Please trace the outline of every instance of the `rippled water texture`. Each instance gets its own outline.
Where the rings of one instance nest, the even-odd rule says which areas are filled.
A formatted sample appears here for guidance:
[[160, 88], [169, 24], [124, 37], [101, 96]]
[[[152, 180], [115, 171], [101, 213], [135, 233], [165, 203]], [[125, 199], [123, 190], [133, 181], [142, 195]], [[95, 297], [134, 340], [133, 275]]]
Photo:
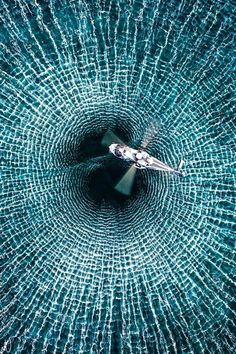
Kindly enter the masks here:
[[[138, 1], [0, 0], [1, 71], [0, 82], [2, 194], [1, 203], [1, 260], [0, 343], [1, 353], [42, 353], [55, 354], [116, 353], [131, 354], [202, 353], [225, 354], [235, 352], [235, 240], [233, 231], [235, 224], [235, 116], [233, 34], [235, 22], [235, 1], [183, 0]], [[185, 161], [183, 178], [160, 172], [137, 170], [132, 196], [126, 197], [113, 190], [113, 186], [128, 167], [127, 163], [115, 158], [100, 142], [108, 127], [135, 149], [139, 146], [150, 128], [155, 132], [147, 147], [149, 153], [175, 168], [181, 159]]]

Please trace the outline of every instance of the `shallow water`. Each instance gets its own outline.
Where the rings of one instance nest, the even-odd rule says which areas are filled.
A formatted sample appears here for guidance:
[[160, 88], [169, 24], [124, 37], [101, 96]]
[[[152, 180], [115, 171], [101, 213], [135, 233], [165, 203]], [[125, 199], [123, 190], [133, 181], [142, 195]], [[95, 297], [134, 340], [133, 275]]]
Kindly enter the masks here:
[[[233, 54], [233, 31], [235, 8], [232, 1], [111, 1], [11, 1], [0, 1], [1, 12], [0, 40], [1, 44], [0, 82], [2, 191], [1, 208], [2, 237], [1, 272], [0, 346], [3, 353], [161, 353], [233, 353], [235, 346], [235, 236], [233, 232], [235, 225], [235, 102], [233, 72], [235, 61]], [[132, 196], [126, 197], [114, 191], [113, 186], [127, 169], [127, 164], [111, 155], [100, 143], [108, 128], [135, 149], [148, 140], [147, 152], [175, 168], [182, 158], [185, 162], [183, 179], [163, 172], [137, 171]]]

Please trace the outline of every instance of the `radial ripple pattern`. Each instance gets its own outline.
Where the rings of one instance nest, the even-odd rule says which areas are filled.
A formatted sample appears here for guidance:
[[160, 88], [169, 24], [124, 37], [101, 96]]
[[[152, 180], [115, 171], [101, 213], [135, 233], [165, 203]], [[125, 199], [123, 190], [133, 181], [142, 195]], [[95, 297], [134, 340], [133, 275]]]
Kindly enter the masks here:
[[[120, 353], [127, 354], [208, 353], [219, 354], [236, 353], [235, 326], [235, 154], [236, 150], [235, 109], [235, 60], [234, 51], [235, 2], [230, 0], [38, 0], [0, 0], [0, 68], [1, 206], [0, 353], [96, 354]], [[182, 158], [185, 162], [183, 178], [160, 172], [137, 170], [132, 196], [126, 197], [113, 190], [113, 186], [129, 166], [108, 153], [100, 142], [108, 128], [136, 149], [147, 135], [152, 134], [146, 151], [174, 168]]]

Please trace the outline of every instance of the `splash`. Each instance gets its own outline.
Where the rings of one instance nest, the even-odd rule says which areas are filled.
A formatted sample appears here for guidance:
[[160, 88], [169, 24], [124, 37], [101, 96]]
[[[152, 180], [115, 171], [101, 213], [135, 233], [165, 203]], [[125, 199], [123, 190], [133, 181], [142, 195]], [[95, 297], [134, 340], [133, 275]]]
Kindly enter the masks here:
[[[235, 239], [233, 235], [235, 204], [235, 98], [233, 94], [233, 36], [235, 8], [232, 1], [120, 1], [54, 1], [1, 0], [0, 50], [1, 70], [0, 81], [2, 195], [1, 210], [1, 279], [0, 342], [1, 352], [26, 353], [233, 353], [236, 343], [233, 333], [235, 326], [235, 264], [234, 259]], [[137, 171], [132, 196], [124, 197], [112, 188], [127, 168], [125, 163], [112, 157], [100, 143], [105, 132], [110, 128], [132, 147], [138, 148], [150, 126], [155, 126], [158, 132], [147, 145], [147, 152], [175, 168], [182, 158], [185, 162], [185, 178], [149, 171]]]

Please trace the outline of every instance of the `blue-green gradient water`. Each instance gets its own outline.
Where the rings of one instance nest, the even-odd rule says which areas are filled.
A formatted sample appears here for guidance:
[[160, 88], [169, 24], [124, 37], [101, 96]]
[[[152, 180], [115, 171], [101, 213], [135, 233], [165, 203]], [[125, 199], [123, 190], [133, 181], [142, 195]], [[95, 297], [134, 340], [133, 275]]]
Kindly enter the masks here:
[[[234, 49], [235, 2], [230, 0], [174, 0], [136, 1], [106, 0], [102, 1], [76, 0], [0, 0], [0, 99], [1, 141], [1, 254], [0, 353], [95, 354], [159, 354], [204, 353], [221, 354], [234, 353], [236, 348], [235, 327], [235, 168], [235, 62]], [[100, 143], [108, 127], [136, 149], [150, 129], [155, 132], [146, 149], [149, 153], [175, 168], [181, 159], [185, 161], [183, 178], [159, 172], [137, 170], [132, 196], [125, 197], [114, 191], [113, 186], [127, 168], [127, 164], [111, 155]]]

